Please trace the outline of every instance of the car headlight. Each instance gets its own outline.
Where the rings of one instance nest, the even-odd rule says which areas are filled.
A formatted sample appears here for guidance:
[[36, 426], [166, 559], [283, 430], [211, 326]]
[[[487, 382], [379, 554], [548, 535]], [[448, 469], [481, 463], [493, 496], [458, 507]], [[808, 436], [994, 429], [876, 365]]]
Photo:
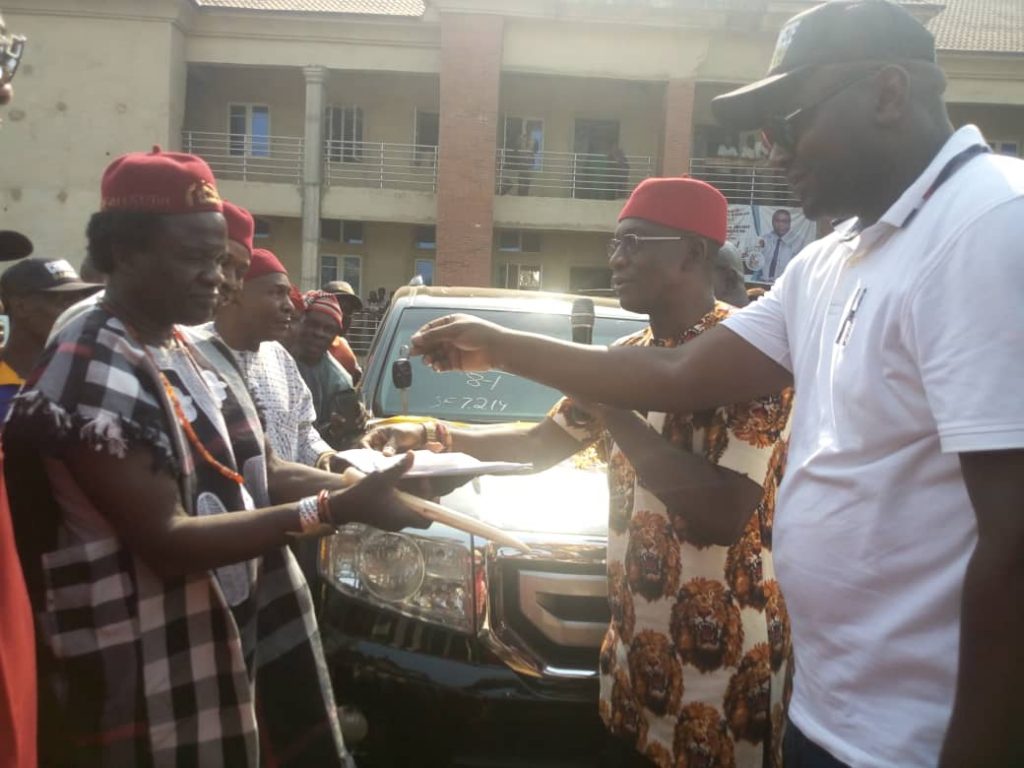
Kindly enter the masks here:
[[349, 524], [322, 540], [319, 563], [320, 575], [332, 586], [345, 594], [408, 616], [466, 633], [473, 632], [474, 591], [472, 573], [472, 556], [468, 541], [436, 534], [421, 535], [404, 532], [387, 532], [361, 524]]

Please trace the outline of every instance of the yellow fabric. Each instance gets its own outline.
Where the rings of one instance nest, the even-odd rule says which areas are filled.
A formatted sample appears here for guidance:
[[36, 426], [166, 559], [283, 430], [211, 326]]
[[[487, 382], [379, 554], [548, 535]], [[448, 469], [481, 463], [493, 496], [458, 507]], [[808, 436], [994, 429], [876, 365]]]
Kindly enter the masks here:
[[24, 384], [24, 379], [19, 376], [5, 361], [0, 361], [0, 386], [7, 385], [15, 385], [20, 386]]

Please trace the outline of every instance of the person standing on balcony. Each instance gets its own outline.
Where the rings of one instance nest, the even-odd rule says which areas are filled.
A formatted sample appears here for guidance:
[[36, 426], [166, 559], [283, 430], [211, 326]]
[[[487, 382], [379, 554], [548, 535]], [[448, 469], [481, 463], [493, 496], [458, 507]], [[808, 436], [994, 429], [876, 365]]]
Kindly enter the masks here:
[[[611, 734], [607, 767], [705, 765], [757, 768], [779, 765], [789, 651], [788, 618], [773, 572], [771, 528], [776, 489], [785, 461], [791, 391], [733, 405], [694, 412], [640, 414], [564, 398], [540, 424], [466, 428], [441, 423], [391, 425], [373, 430], [363, 442], [371, 448], [394, 450], [428, 447], [465, 452], [482, 459], [529, 462], [541, 470], [595, 443], [607, 461], [610, 494], [608, 572], [612, 619], [600, 653], [600, 713]], [[649, 315], [649, 327], [618, 342], [623, 347], [684, 348], [728, 318], [732, 308], [714, 299], [713, 261], [726, 236], [727, 201], [716, 189], [699, 180], [680, 178], [652, 178], [641, 182], [623, 207], [609, 253], [613, 285], [624, 308]]]
[[1024, 766], [1024, 599], [1024, 397], [1024, 281], [1016, 279], [1024, 233], [1024, 161], [993, 154], [977, 126], [952, 127], [943, 96], [948, 82], [937, 64], [934, 36], [901, 4], [879, 0], [833, 0], [799, 14], [783, 25], [766, 78], [716, 98], [711, 105], [720, 123], [765, 130], [772, 164], [784, 171], [808, 219], [838, 219], [835, 231], [805, 248], [764, 296], [678, 351], [585, 347], [513, 332], [470, 318], [442, 318], [413, 337], [413, 347], [441, 370], [497, 368], [602, 402], [637, 408], [699, 409], [754, 397], [793, 383], [796, 391], [788, 474], [779, 492], [774, 561], [793, 621], [796, 673], [785, 742], [786, 766], [939, 768]]
[[524, 126], [515, 143], [512, 158], [518, 196], [525, 196], [529, 195], [535, 156], [538, 150], [537, 143], [525, 126]]

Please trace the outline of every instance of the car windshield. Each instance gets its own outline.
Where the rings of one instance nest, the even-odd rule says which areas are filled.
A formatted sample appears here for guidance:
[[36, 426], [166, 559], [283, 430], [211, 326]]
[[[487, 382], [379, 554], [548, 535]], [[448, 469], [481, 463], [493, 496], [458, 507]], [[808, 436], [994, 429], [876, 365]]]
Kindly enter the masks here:
[[[538, 421], [543, 419], [560, 395], [558, 391], [518, 376], [499, 371], [480, 373], [436, 373], [416, 359], [412, 361], [413, 381], [406, 393], [408, 403], [403, 403], [403, 394], [393, 384], [391, 374], [392, 363], [407, 351], [410, 337], [425, 323], [458, 310], [439, 308], [406, 308], [400, 317], [396, 335], [390, 347], [379, 387], [374, 398], [374, 412], [378, 417], [405, 414], [432, 416], [453, 421], [471, 422]], [[470, 310], [471, 314], [515, 330], [541, 334], [567, 340], [572, 336], [569, 315], [518, 311]], [[603, 345], [646, 327], [641, 318], [609, 318], [597, 316], [594, 329], [594, 343]]]

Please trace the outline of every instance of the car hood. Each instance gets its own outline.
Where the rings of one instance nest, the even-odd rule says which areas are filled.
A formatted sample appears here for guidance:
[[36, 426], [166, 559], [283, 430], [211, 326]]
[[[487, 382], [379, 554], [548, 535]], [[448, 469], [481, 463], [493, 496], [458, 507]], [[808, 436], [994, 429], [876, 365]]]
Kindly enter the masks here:
[[568, 535], [607, 536], [608, 492], [606, 472], [601, 468], [577, 468], [570, 459], [547, 470], [529, 475], [498, 476], [482, 475], [443, 497], [441, 503], [457, 511], [474, 516], [487, 523], [511, 532]]

